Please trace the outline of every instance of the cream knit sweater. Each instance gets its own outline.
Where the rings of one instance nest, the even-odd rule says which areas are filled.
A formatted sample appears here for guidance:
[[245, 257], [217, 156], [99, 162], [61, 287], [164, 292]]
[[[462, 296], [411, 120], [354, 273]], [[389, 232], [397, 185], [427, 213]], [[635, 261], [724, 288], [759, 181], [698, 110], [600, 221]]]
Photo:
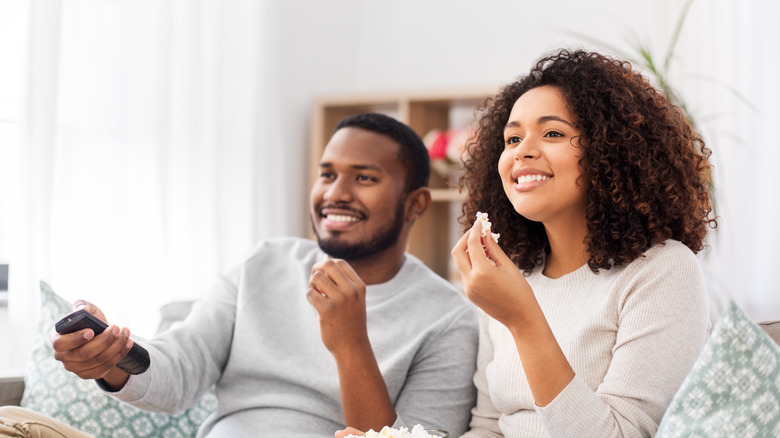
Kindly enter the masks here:
[[704, 280], [696, 256], [678, 241], [667, 241], [648, 250], [643, 256], [626, 266], [594, 273], [586, 266], [557, 279], [546, 278], [538, 268], [527, 278], [559, 344], [577, 375], [552, 403], [543, 408], [535, 406], [512, 336], [503, 325], [485, 314], [481, 315], [478, 367], [474, 380], [478, 390], [477, 406], [472, 411], [471, 430], [464, 437], [638, 437], [653, 436], [666, 408], [703, 347], [709, 330], [708, 303]]

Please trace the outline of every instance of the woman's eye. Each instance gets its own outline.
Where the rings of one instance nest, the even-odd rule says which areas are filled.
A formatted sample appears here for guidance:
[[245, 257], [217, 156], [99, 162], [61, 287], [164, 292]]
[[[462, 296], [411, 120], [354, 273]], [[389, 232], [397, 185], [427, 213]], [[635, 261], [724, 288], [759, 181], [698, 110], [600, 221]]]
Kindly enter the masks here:
[[333, 178], [333, 174], [328, 172], [321, 172], [319, 176], [324, 179], [331, 179]]
[[556, 131], [550, 131], [545, 135], [548, 137], [564, 137], [564, 134], [561, 133]]
[[521, 138], [517, 136], [509, 136], [505, 141], [507, 145], [518, 143], [522, 141], [522, 138]]

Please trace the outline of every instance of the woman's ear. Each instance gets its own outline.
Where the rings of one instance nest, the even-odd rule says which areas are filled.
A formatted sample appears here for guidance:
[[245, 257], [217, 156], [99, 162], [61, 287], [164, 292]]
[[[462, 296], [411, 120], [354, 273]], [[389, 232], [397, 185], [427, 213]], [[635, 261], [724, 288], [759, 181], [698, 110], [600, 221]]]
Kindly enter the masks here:
[[407, 196], [405, 220], [412, 223], [420, 217], [427, 209], [431, 203], [431, 197], [430, 190], [426, 187], [421, 187], [411, 191]]

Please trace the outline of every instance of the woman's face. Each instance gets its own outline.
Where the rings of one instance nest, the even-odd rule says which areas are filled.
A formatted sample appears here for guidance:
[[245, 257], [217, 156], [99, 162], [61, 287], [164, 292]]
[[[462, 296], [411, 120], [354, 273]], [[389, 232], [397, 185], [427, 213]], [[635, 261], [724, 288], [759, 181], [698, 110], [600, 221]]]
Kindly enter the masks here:
[[569, 225], [573, 222], [585, 222], [586, 194], [584, 184], [578, 180], [582, 174], [579, 162], [583, 152], [579, 144], [580, 130], [576, 127], [577, 119], [567, 108], [567, 104], [560, 90], [554, 86], [539, 86], [528, 91], [518, 98], [513, 107], [504, 131], [505, 148], [499, 159], [498, 168], [504, 190], [516, 211], [527, 219], [544, 223], [548, 227], [555, 224]]

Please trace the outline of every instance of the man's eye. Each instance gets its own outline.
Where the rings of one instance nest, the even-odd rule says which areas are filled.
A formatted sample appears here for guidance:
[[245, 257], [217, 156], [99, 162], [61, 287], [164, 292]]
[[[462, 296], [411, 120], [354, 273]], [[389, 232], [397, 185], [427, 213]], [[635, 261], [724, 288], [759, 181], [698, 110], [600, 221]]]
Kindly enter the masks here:
[[321, 172], [320, 174], [320, 178], [327, 179], [331, 179], [335, 176], [331, 173], [327, 172]]
[[358, 175], [356, 179], [361, 182], [370, 182], [375, 181], [375, 178], [372, 177], [367, 175]]

